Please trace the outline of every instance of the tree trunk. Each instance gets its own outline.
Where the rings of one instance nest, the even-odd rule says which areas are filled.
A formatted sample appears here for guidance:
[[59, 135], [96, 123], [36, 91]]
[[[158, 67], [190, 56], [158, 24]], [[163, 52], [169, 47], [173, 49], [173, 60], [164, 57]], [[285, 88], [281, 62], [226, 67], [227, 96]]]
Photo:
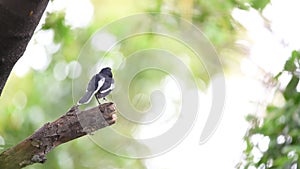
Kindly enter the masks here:
[[0, 96], [9, 75], [13, 67], [18, 60], [23, 54], [26, 48], [28, 43], [32, 36], [36, 27], [37, 26], [44, 11], [47, 5], [49, 0], [0, 0]]
[[0, 154], [0, 169], [17, 169], [36, 163], [44, 163], [46, 160], [46, 154], [48, 153], [56, 147], [61, 144], [72, 140], [110, 125], [114, 124], [116, 120], [115, 107], [113, 103], [104, 103], [99, 106], [83, 111], [79, 110], [77, 105], [72, 107], [67, 113], [51, 123], [47, 123], [30, 136], [20, 143], [13, 147], [8, 149]]

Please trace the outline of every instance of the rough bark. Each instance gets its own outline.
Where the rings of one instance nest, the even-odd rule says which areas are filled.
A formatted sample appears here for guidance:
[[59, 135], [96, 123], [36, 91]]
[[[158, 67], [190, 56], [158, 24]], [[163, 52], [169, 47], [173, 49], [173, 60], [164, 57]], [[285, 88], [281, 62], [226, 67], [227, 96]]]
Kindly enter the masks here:
[[46, 160], [46, 154], [48, 153], [56, 147], [61, 144], [72, 140], [110, 125], [114, 124], [116, 120], [115, 107], [113, 103], [105, 103], [101, 105], [84, 111], [79, 110], [78, 106], [73, 106], [67, 113], [51, 123], [47, 123], [30, 136], [20, 143], [13, 147], [8, 149], [0, 154], [0, 169], [16, 169], [20, 168], [36, 163], [44, 163]]
[[32, 36], [36, 27], [37, 26], [44, 11], [48, 3], [48, 0], [0, 0], [0, 96], [9, 75], [13, 67], [18, 60], [23, 54], [26, 48], [28, 43]]

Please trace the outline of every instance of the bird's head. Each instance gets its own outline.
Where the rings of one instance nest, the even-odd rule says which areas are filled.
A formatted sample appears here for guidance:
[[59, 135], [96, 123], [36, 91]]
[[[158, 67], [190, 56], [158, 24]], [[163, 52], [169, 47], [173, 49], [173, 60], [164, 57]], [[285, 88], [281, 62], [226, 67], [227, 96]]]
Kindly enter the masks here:
[[100, 72], [100, 74], [107, 75], [107, 76], [112, 78], [113, 75], [112, 74], [111, 68], [109, 67], [105, 67], [107, 68], [103, 68]]

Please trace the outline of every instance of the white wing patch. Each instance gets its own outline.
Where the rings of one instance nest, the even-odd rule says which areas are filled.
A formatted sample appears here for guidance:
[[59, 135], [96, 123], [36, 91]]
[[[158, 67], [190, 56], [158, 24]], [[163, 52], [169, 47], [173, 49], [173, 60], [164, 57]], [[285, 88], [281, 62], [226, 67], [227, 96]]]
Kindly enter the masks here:
[[113, 82], [109, 88], [99, 92], [101, 93], [105, 93], [113, 89], [114, 89], [115, 85], [114, 87], [114, 83]]
[[111, 85], [111, 89], [114, 89], [115, 88], [114, 81]]
[[105, 78], [100, 78], [102, 79], [98, 81], [98, 86], [96, 90], [95, 90], [93, 94], [94, 94], [99, 91], [99, 90], [103, 85], [105, 81]]

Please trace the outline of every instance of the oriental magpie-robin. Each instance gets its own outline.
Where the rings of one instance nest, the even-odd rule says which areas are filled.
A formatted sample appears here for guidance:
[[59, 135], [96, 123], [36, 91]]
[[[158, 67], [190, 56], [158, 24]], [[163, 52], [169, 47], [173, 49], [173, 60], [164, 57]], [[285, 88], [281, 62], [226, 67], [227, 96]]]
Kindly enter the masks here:
[[111, 70], [111, 68], [107, 67], [105, 68], [104, 68], [97, 74], [92, 77], [88, 84], [85, 95], [78, 101], [78, 105], [86, 104], [90, 102], [93, 96], [95, 96], [99, 104], [100, 104], [99, 99], [103, 98], [105, 101], [105, 96], [106, 96], [113, 90], [114, 86], [114, 81], [113, 76]]

